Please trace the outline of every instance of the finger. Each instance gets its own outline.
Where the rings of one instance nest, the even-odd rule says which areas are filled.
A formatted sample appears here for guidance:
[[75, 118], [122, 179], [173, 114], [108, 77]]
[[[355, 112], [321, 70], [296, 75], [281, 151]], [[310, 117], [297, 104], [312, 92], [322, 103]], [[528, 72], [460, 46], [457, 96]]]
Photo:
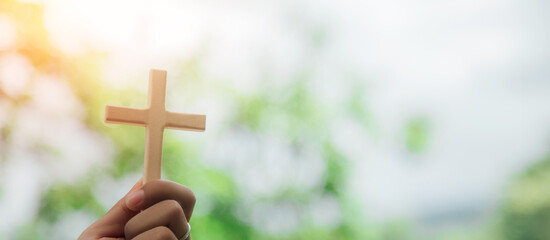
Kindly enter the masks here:
[[188, 221], [190, 220], [196, 200], [194, 193], [188, 188], [177, 183], [169, 181], [161, 180], [155, 180], [149, 182], [142, 187], [144, 194], [143, 201], [135, 205], [129, 203], [128, 207], [134, 210], [143, 210], [159, 202], [166, 200], [173, 200], [177, 201], [183, 210]]
[[127, 239], [131, 239], [136, 236], [151, 229], [161, 226], [166, 226], [173, 232], [175, 236], [182, 236], [187, 232], [188, 228], [187, 221], [183, 210], [178, 202], [174, 200], [165, 200], [150, 207], [138, 214], [130, 220], [128, 222], [125, 227], [125, 236]]
[[128, 238], [126, 239], [139, 240], [178, 240], [176, 236], [174, 235], [170, 229], [164, 226], [160, 226], [155, 228], [154, 228], [142, 233], [138, 235], [134, 238]]
[[138, 191], [142, 186], [142, 179], [140, 178], [137, 182], [125, 196], [121, 199], [102, 217], [97, 221], [91, 225], [79, 239], [83, 239], [87, 236], [86, 232], [92, 232], [94, 236], [89, 236], [87, 237], [106, 236], [118, 236], [122, 237], [124, 233], [124, 224], [140, 211], [134, 211], [129, 208], [126, 203], [126, 197], [132, 193]]

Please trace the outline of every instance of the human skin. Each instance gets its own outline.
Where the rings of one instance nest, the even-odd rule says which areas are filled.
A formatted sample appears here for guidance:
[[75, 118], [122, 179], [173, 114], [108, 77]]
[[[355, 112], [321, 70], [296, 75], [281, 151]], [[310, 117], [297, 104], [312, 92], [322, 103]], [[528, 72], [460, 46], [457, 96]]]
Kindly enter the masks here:
[[80, 235], [79, 240], [94, 240], [98, 239], [105, 240], [146, 240], [177, 240], [187, 232], [187, 223], [190, 219], [192, 214], [196, 199], [192, 191], [186, 187], [171, 181], [157, 180], [151, 181], [142, 186], [141, 178], [125, 196], [114, 205], [106, 214], [91, 225]]

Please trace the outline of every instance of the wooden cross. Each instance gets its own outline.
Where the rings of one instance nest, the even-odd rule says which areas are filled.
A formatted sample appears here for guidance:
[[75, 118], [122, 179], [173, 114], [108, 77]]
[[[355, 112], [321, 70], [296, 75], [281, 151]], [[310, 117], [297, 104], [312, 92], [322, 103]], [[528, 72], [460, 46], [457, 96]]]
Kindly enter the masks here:
[[125, 124], [129, 125], [142, 126], [146, 128], [146, 133], [144, 163], [143, 182], [144, 184], [152, 180], [160, 179], [161, 171], [162, 147], [164, 128], [178, 129], [194, 131], [204, 131], [206, 116], [202, 115], [176, 113], [165, 110], [166, 74], [168, 73], [164, 70], [159, 70], [151, 69], [149, 76], [149, 84], [148, 107], [144, 109], [130, 108], [128, 107], [106, 106], [105, 123]]

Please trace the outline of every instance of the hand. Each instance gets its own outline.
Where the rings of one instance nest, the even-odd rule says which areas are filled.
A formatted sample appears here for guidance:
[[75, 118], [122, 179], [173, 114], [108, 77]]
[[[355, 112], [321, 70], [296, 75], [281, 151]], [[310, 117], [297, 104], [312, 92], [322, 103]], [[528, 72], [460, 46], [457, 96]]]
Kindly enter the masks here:
[[79, 238], [79, 240], [98, 239], [108, 239], [143, 240], [147, 239], [168, 240], [176, 240], [180, 238], [187, 232], [188, 228], [187, 222], [189, 221], [196, 201], [193, 192], [188, 188], [174, 182], [159, 180], [152, 181], [142, 186], [141, 178], [129, 192], [120, 200], [102, 217], [86, 229]]

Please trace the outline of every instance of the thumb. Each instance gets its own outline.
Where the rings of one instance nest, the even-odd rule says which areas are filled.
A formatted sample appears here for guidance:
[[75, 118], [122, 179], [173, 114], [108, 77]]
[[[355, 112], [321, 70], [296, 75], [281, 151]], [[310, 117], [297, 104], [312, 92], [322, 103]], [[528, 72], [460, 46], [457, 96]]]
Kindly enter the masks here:
[[93, 224], [95, 228], [99, 230], [99, 236], [124, 236], [124, 227], [127, 221], [136, 215], [139, 211], [138, 205], [143, 202], [144, 197], [144, 193], [142, 189], [142, 180], [141, 177], [138, 181], [125, 196], [121, 199], [102, 217], [98, 221]]

